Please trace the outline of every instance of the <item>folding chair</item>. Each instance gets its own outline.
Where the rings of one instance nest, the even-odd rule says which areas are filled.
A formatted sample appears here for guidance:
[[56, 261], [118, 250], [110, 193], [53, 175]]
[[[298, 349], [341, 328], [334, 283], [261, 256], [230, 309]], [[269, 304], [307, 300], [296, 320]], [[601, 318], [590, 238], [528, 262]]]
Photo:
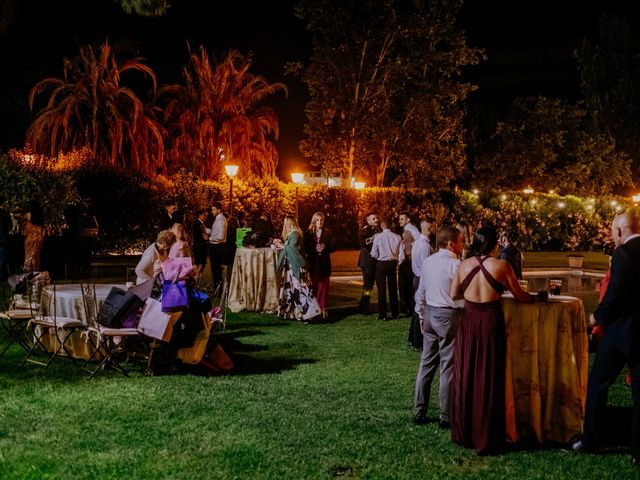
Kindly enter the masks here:
[[[29, 326], [33, 327], [33, 337], [34, 341], [21, 365], [23, 365], [28, 362], [38, 364], [48, 368], [55, 358], [64, 355], [71, 359], [75, 365], [75, 360], [72, 353], [68, 348], [67, 341], [74, 332], [83, 331], [87, 328], [81, 320], [57, 315], [56, 286], [54, 282], [52, 284], [52, 296], [45, 314], [42, 308], [29, 322]], [[48, 355], [48, 360], [44, 362], [31, 358], [38, 348]], [[47, 336], [52, 344], [47, 346], [44, 340]], [[55, 334], [51, 336], [52, 331]]]
[[120, 365], [117, 361], [117, 355], [127, 351], [127, 346], [135, 340], [140, 340], [141, 336], [136, 328], [115, 328], [105, 327], [99, 324], [96, 320], [98, 311], [95, 290], [95, 284], [81, 284], [82, 296], [85, 313], [89, 323], [88, 332], [89, 337], [92, 333], [96, 338], [96, 343], [93, 345], [95, 349], [91, 357], [87, 360], [87, 364], [92, 360], [97, 357], [98, 353], [102, 354], [102, 359], [97, 366], [91, 373], [89, 378], [93, 378], [100, 370], [107, 366], [127, 376], [127, 372]]
[[229, 294], [227, 282], [219, 283], [211, 298], [213, 304], [215, 303], [215, 299], [219, 298], [219, 305], [214, 307], [210, 313], [211, 319], [211, 324], [213, 331], [224, 331], [226, 327], [226, 321], [228, 309], [228, 296]]
[[41, 274], [26, 281], [26, 301], [22, 295], [14, 293], [8, 309], [0, 313], [0, 351], [0, 357], [3, 356], [12, 344], [16, 343], [22, 347], [27, 352], [32, 348], [32, 344], [29, 338], [28, 331], [29, 322], [35, 317], [40, 307], [41, 297], [43, 288], [49, 281], [49, 277], [47, 272], [42, 272]]

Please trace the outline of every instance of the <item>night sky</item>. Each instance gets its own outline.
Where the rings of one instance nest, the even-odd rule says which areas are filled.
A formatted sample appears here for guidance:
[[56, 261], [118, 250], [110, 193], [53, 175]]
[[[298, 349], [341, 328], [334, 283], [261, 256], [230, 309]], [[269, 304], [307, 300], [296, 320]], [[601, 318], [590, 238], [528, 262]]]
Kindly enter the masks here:
[[[268, 2], [233, 2], [176, 0], [166, 17], [148, 18], [126, 15], [111, 0], [22, 0], [17, 21], [9, 32], [0, 37], [0, 53], [4, 66], [0, 79], [3, 88], [0, 102], [0, 147], [20, 146], [30, 118], [26, 105], [27, 91], [39, 80], [50, 75], [61, 76], [63, 56], [76, 56], [79, 45], [99, 42], [108, 37], [111, 43], [146, 58], [158, 77], [159, 83], [179, 82], [182, 68], [188, 57], [187, 41], [195, 51], [201, 44], [221, 58], [232, 48], [254, 55], [253, 73], [265, 76], [271, 82], [282, 81], [289, 87], [289, 96], [278, 95], [268, 102], [276, 111], [280, 120], [280, 138], [277, 143], [281, 158], [279, 172], [284, 177], [296, 166], [304, 166], [298, 147], [304, 121], [305, 88], [298, 80], [284, 76], [283, 65], [288, 61], [306, 61], [311, 51], [311, 40], [303, 22], [293, 15], [294, 0], [275, 0]], [[481, 87], [470, 100], [470, 109], [478, 104], [500, 112], [518, 95], [543, 95], [573, 99], [578, 97], [578, 76], [572, 54], [584, 37], [596, 39], [599, 16], [605, 12], [614, 12], [626, 18], [635, 26], [640, 11], [636, 3], [628, 0], [608, 1], [592, 7], [585, 2], [556, 0], [496, 1], [470, 0], [465, 3], [459, 18], [459, 26], [466, 32], [469, 46], [485, 47], [490, 58], [482, 65], [465, 71], [465, 77]]]

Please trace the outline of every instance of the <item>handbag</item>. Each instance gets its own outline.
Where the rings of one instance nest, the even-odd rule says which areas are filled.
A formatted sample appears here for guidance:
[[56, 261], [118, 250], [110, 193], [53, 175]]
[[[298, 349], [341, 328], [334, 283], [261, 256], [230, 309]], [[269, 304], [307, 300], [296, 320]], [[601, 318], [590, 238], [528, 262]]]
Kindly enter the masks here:
[[234, 366], [233, 362], [220, 346], [219, 344], [216, 344], [214, 348], [198, 363], [210, 373], [222, 373], [230, 371]]
[[104, 303], [101, 307], [96, 317], [97, 323], [106, 327], [113, 328], [121, 328], [123, 323], [124, 319], [137, 310], [143, 305], [143, 301], [136, 295], [117, 287], [112, 287]]
[[145, 302], [145, 306], [137, 326], [137, 330], [144, 335], [153, 338], [167, 342], [170, 341], [173, 331], [173, 326], [182, 314], [182, 312], [168, 313], [163, 312], [161, 306], [161, 302], [150, 297]]
[[205, 293], [199, 290], [193, 289], [188, 289], [189, 303], [189, 307], [197, 310], [203, 313], [209, 312], [213, 307], [210, 297]]
[[210, 335], [211, 325], [208, 319], [204, 314], [199, 313], [203, 327], [196, 335], [192, 346], [183, 348], [177, 350], [176, 357], [186, 364], [198, 364], [202, 359], [205, 353], [208, 343]]
[[181, 311], [187, 309], [189, 305], [189, 300], [186, 282], [185, 280], [173, 281], [165, 280], [163, 283], [161, 300], [162, 304], [162, 312], [172, 312]]

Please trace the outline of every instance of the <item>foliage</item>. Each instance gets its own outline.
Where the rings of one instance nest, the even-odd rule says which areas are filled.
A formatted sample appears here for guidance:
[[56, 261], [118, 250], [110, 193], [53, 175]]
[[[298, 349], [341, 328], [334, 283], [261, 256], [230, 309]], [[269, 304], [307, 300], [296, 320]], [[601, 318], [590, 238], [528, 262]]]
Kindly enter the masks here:
[[278, 124], [276, 115], [272, 109], [261, 104], [264, 99], [280, 91], [286, 92], [286, 87], [280, 83], [269, 84], [264, 78], [250, 73], [251, 59], [232, 50], [223, 61], [216, 65], [212, 65], [204, 48], [200, 47], [198, 53], [192, 53], [184, 72], [185, 85], [166, 86], [160, 89], [158, 102], [164, 106], [164, 120], [169, 132], [169, 142], [168, 155], [171, 169], [186, 168], [204, 178], [215, 178], [220, 174], [223, 163], [232, 163], [240, 165], [241, 175], [274, 176], [278, 155], [272, 140], [278, 137]]
[[170, 7], [170, 4], [168, 0], [114, 0], [115, 2], [120, 4], [121, 8], [128, 14], [136, 14], [136, 15], [152, 17], [161, 16], [165, 15]]
[[[306, 107], [307, 122], [305, 126], [306, 139], [301, 142], [301, 152], [324, 171], [350, 178], [355, 175], [370, 178], [369, 184], [380, 186], [394, 181], [411, 186], [445, 187], [460, 174], [465, 159], [462, 120], [464, 114], [463, 101], [472, 86], [458, 82], [456, 78], [462, 66], [477, 63], [483, 54], [480, 50], [467, 48], [463, 34], [454, 29], [455, 16], [462, 2], [456, 0], [439, 0], [407, 3], [394, 0], [368, 2], [333, 0], [302, 0], [296, 7], [297, 15], [308, 23], [308, 29], [314, 34], [312, 59], [302, 76], [309, 89], [310, 100]], [[304, 67], [299, 64], [289, 65], [289, 72], [300, 74]]]
[[538, 190], [552, 189], [562, 192], [570, 192], [583, 195], [604, 194], [619, 191], [632, 185], [630, 181], [630, 159], [616, 148], [614, 142], [608, 135], [588, 132], [586, 121], [586, 111], [579, 105], [574, 105], [565, 101], [540, 97], [530, 97], [516, 99], [506, 120], [499, 122], [491, 139], [492, 148], [476, 166], [474, 181], [485, 188], [507, 188], [532, 186]]
[[119, 62], [106, 41], [96, 55], [92, 46], [81, 47], [78, 58], [64, 60], [63, 78], [46, 78], [35, 85], [29, 93], [29, 107], [33, 111], [36, 97], [45, 92], [50, 91], [47, 102], [37, 113], [26, 134], [26, 142], [35, 152], [55, 156], [62, 152], [66, 152], [85, 147], [89, 148], [97, 165], [123, 168], [130, 167], [142, 172], [153, 173], [164, 168], [164, 151], [163, 128], [153, 116], [143, 100], [122, 80], [125, 73], [137, 72], [151, 81], [151, 92], [156, 92], [156, 80], [153, 72], [140, 57]]
[[[605, 15], [600, 20], [599, 41], [594, 44], [585, 39], [574, 54], [577, 61], [580, 75], [580, 87], [589, 116], [591, 129], [598, 134], [609, 135], [615, 139], [616, 145], [632, 159], [636, 159], [640, 154], [640, 140], [637, 134], [640, 127], [640, 56], [632, 43], [630, 27], [627, 21], [612, 15]], [[639, 177], [640, 166], [636, 163], [634, 171], [636, 181]]]
[[44, 169], [39, 165], [24, 164], [15, 158], [7, 154], [0, 154], [0, 197], [4, 197], [4, 203], [10, 211], [21, 211], [33, 203], [37, 203], [42, 207], [46, 227], [49, 234], [60, 234], [66, 226], [65, 209], [82, 203], [82, 199], [76, 189], [74, 175], [68, 172], [51, 169]]

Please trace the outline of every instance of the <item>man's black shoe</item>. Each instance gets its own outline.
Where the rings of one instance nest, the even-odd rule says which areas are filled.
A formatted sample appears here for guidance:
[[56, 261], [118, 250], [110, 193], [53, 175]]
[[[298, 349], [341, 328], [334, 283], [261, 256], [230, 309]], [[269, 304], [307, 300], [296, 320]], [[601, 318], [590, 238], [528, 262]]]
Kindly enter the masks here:
[[421, 413], [413, 415], [413, 423], [416, 425], [424, 425], [428, 423], [428, 421], [425, 415]]
[[441, 419], [438, 424], [441, 429], [449, 429], [451, 428], [450, 421]]

